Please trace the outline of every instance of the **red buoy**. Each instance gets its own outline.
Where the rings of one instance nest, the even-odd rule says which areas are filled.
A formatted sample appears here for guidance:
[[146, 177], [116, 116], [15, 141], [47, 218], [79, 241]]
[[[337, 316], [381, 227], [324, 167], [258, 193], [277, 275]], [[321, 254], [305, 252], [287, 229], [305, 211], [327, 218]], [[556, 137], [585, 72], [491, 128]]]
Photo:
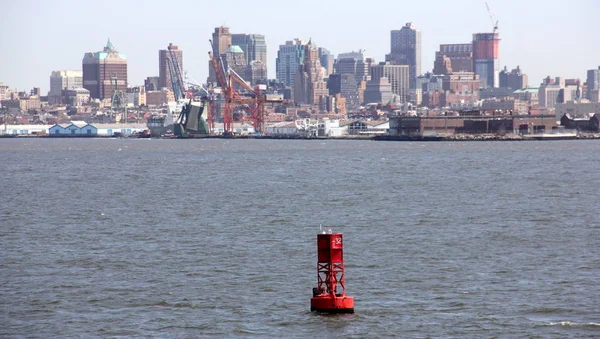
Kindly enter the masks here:
[[313, 291], [313, 296], [311, 299], [311, 311], [326, 313], [354, 313], [354, 301], [353, 297], [346, 296], [343, 251], [343, 239], [341, 233], [331, 233], [331, 230], [329, 234], [318, 234], [317, 239], [318, 254], [317, 263], [318, 285]]

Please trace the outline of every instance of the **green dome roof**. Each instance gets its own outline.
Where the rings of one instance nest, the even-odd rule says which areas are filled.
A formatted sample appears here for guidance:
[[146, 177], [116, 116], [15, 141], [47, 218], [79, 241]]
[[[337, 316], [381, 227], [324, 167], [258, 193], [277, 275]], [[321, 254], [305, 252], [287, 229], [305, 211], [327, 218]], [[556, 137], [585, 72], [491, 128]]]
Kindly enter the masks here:
[[226, 51], [226, 53], [242, 54], [244, 53], [242, 49], [239, 46], [235, 45], [231, 45]]

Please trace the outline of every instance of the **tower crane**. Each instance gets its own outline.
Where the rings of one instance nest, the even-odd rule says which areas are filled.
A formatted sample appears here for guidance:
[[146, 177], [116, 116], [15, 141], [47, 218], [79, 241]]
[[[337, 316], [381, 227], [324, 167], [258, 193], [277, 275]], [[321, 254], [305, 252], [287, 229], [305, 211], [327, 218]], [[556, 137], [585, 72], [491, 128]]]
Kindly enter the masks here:
[[487, 1], [486, 0], [485, 4], [493, 26], [493, 33], [496, 33], [499, 27], [498, 26], [498, 21], [492, 11]]

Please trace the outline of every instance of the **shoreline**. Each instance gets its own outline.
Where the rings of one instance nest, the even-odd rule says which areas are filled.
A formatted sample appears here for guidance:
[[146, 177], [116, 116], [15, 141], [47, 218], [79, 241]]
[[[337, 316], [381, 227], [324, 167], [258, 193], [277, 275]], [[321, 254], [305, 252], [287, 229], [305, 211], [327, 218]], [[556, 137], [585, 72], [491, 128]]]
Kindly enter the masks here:
[[253, 135], [226, 136], [218, 135], [200, 135], [193, 137], [186, 138], [172, 137], [154, 137], [150, 138], [144, 137], [125, 136], [77, 135], [72, 136], [68, 135], [0, 135], [0, 139], [5, 138], [40, 138], [71, 139], [165, 139], [187, 140], [194, 139], [257, 139], [280, 140], [358, 140], [381, 141], [403, 141], [424, 142], [439, 141], [443, 142], [466, 141], [536, 141], [559, 140], [595, 140], [600, 139], [600, 133], [576, 134], [575, 135], [567, 134], [563, 135], [559, 134], [518, 135], [512, 134], [503, 135], [487, 134], [465, 134], [430, 136], [392, 136], [388, 135], [368, 136], [364, 136], [358, 135], [354, 136], [332, 137], [311, 137], [288, 135], [257, 136]]

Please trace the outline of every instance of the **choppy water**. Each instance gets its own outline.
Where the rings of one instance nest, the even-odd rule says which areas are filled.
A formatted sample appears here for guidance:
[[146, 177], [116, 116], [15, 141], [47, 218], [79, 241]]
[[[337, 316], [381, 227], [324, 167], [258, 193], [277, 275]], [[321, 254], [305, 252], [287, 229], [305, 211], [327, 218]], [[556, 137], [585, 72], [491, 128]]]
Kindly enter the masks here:
[[[1, 202], [0, 207], [0, 337], [166, 337], [330, 337], [481, 338], [486, 337], [575, 338], [600, 337], [600, 174], [600, 142], [594, 141], [422, 143], [357, 141], [179, 140], [0, 139]], [[315, 237], [320, 225], [344, 233], [348, 293], [356, 298], [356, 315], [320, 316], [309, 312], [311, 289], [316, 283]]]

